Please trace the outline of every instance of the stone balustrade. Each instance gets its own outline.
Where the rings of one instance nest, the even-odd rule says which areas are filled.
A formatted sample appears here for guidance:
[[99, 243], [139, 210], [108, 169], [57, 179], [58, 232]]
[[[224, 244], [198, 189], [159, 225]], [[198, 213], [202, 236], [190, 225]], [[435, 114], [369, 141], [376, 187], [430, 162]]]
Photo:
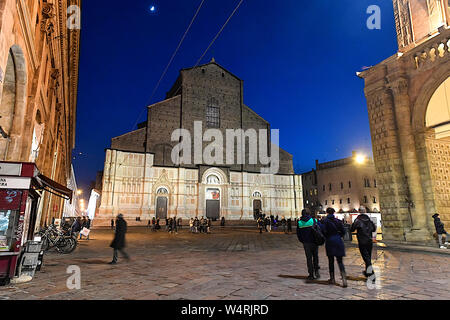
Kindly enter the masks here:
[[422, 45], [420, 45], [410, 52], [408, 55], [410, 58], [416, 69], [420, 69], [427, 68], [433, 66], [437, 62], [441, 62], [448, 59], [450, 55], [450, 30], [446, 29], [440, 35], [436, 36], [434, 40], [428, 41]]

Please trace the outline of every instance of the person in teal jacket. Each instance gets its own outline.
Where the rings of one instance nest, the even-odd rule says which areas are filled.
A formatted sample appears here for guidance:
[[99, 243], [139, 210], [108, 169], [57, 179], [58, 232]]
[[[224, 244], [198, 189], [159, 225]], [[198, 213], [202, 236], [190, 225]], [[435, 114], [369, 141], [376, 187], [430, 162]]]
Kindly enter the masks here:
[[304, 248], [307, 261], [308, 273], [309, 273], [308, 280], [312, 280], [320, 278], [319, 268], [318, 245], [315, 243], [313, 235], [311, 230], [315, 222], [320, 226], [319, 222], [315, 219], [311, 217], [310, 209], [306, 208], [302, 210], [302, 216], [298, 222], [297, 227], [297, 234], [298, 240], [302, 243]]

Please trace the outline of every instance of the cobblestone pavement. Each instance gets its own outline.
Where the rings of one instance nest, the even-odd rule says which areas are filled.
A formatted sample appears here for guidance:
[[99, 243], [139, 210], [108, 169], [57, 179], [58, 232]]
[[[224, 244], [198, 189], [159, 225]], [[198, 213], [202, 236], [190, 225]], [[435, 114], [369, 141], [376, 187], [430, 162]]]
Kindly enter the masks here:
[[[46, 254], [43, 267], [31, 282], [0, 287], [0, 299], [205, 299], [209, 300], [222, 299], [242, 300], [281, 299], [450, 299], [450, 256], [429, 253], [405, 252], [375, 248], [373, 255], [378, 274], [378, 288], [370, 289], [362, 279], [363, 262], [356, 247], [347, 247], [347, 255], [344, 260], [350, 280], [348, 288], [328, 285], [324, 282], [308, 283], [300, 277], [307, 275], [306, 262], [303, 249], [294, 234], [288, 235], [276, 232], [259, 234], [256, 230], [243, 228], [223, 229], [215, 228], [213, 234], [191, 234], [184, 230], [175, 235], [160, 231], [155, 234], [144, 228], [130, 228], [127, 237], [127, 252], [133, 257], [129, 263], [120, 258], [117, 265], [107, 265], [112, 257], [112, 250], [109, 245], [113, 235], [113, 230], [93, 230], [89, 241], [81, 241], [76, 251], [69, 255], [60, 255], [53, 252]], [[71, 274], [66, 273], [68, 265], [78, 265], [81, 270], [81, 289], [68, 289], [66, 282]], [[328, 266], [324, 247], [320, 247], [320, 256], [322, 280], [328, 280]]]

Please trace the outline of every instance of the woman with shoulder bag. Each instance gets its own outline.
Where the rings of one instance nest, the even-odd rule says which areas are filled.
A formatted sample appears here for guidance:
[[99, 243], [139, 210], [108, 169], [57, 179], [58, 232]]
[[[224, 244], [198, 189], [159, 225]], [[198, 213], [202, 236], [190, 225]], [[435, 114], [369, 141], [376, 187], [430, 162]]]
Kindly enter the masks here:
[[347, 287], [347, 279], [345, 269], [343, 262], [343, 258], [345, 255], [345, 248], [344, 243], [342, 238], [345, 234], [345, 230], [342, 221], [336, 219], [334, 215], [335, 211], [333, 208], [329, 208], [325, 211], [327, 212], [327, 217], [323, 221], [321, 225], [322, 232], [326, 238], [325, 247], [329, 262], [329, 268], [330, 278], [328, 282], [331, 284], [335, 284], [334, 262], [335, 258], [336, 258], [341, 275], [343, 283], [343, 288]]

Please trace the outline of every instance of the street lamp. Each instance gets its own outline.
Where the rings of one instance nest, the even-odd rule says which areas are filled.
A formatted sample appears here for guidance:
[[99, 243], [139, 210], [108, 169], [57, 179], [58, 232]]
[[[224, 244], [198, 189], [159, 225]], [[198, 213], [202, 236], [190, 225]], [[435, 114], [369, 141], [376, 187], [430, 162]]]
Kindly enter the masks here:
[[80, 195], [84, 192], [80, 189], [77, 190], [77, 195]]
[[356, 163], [360, 165], [365, 163], [366, 161], [366, 156], [362, 154], [357, 154], [355, 158]]

